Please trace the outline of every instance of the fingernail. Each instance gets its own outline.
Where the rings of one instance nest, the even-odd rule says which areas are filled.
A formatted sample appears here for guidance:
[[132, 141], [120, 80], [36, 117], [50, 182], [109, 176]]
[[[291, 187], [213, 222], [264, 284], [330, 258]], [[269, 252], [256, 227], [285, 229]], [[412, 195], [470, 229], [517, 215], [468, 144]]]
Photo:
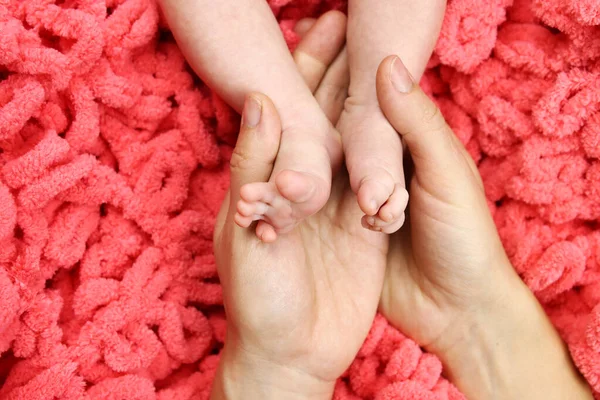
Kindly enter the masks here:
[[403, 93], [409, 93], [412, 89], [413, 85], [413, 81], [408, 71], [399, 57], [395, 57], [392, 62], [391, 67], [390, 76], [392, 84], [398, 92]]
[[246, 126], [252, 128], [256, 127], [259, 123], [261, 118], [262, 108], [261, 104], [258, 100], [251, 96], [250, 96], [245, 100], [244, 108], [242, 114], [242, 123]]

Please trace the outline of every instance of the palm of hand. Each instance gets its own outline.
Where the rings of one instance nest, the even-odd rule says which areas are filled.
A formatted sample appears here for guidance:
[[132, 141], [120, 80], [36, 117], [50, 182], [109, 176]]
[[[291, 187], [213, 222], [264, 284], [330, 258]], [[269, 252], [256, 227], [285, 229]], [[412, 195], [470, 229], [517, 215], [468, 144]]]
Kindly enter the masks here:
[[[219, 271], [223, 284], [230, 331], [235, 335], [240, 334], [238, 345], [249, 353], [274, 355], [268, 361], [307, 372], [324, 380], [334, 380], [348, 367], [366, 337], [376, 311], [384, 275], [387, 240], [386, 236], [365, 230], [359, 223], [362, 214], [347, 184], [347, 178], [341, 177], [335, 182], [330, 201], [322, 211], [306, 220], [291, 233], [280, 237], [276, 243], [266, 244], [259, 242], [249, 230], [223, 229], [224, 235], [218, 241], [223, 244], [237, 243], [221, 253], [230, 255], [230, 260], [218, 263], [224, 267]], [[243, 266], [240, 270], [232, 271], [233, 266]], [[236, 235], [248, 236], [242, 239]]]
[[[362, 213], [349, 186], [347, 173], [341, 172], [334, 179], [329, 201], [320, 212], [305, 220], [290, 233], [280, 236], [275, 243], [265, 244], [259, 241], [251, 230], [235, 228], [231, 214], [226, 216], [230, 199], [226, 199], [217, 223], [216, 238], [217, 247], [216, 254], [222, 257], [218, 262], [228, 320], [228, 337], [234, 336], [238, 348], [286, 368], [293, 368], [327, 381], [334, 381], [347, 369], [368, 333], [377, 309], [384, 278], [388, 238], [381, 234], [365, 230], [360, 223]], [[335, 126], [341, 112], [349, 79], [345, 52], [340, 52], [345, 34], [345, 17], [338, 13], [330, 13], [327, 18], [323, 17], [305, 37], [296, 50], [298, 67], [325, 113]], [[332, 35], [339, 39], [331, 40]]]
[[440, 180], [435, 178], [435, 171], [423, 171], [413, 177], [410, 187], [409, 213], [405, 226], [391, 238], [386, 279], [381, 302], [382, 312], [401, 330], [425, 347], [435, 348], [436, 342], [451, 326], [459, 321], [475, 299], [485, 300], [493, 295], [489, 284], [499, 270], [496, 266], [506, 258], [488, 210], [482, 185], [474, 164], [460, 144], [455, 143], [456, 157], [452, 162], [461, 166], [462, 176], [460, 181], [439, 184]]

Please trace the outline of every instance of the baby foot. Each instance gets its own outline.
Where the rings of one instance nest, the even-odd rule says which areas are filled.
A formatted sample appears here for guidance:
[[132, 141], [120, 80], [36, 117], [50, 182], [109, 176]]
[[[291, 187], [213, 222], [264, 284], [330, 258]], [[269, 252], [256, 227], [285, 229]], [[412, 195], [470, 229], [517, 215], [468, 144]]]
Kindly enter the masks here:
[[342, 135], [347, 168], [349, 173], [351, 186], [357, 197], [359, 206], [365, 214], [361, 222], [365, 228], [386, 233], [392, 233], [396, 231], [403, 225], [405, 217], [404, 213], [408, 200], [408, 193], [405, 188], [402, 158], [402, 146], [399, 136], [384, 116], [377, 103], [373, 104], [364, 104], [353, 99], [349, 98], [346, 102], [344, 111], [340, 119], [339, 128]]
[[323, 115], [323, 127], [319, 131], [313, 122], [304, 129], [292, 129], [282, 132], [282, 141], [271, 179], [267, 182], [257, 182], [244, 185], [240, 191], [240, 199], [237, 205], [236, 223], [242, 227], [248, 227], [255, 221], [262, 221], [257, 226], [256, 233], [261, 240], [268, 242], [276, 240], [278, 234], [289, 232], [303, 219], [317, 212], [326, 204], [331, 190], [332, 160], [339, 160], [341, 156], [341, 144], [337, 133]]
[[[310, 96], [312, 102], [304, 105], [294, 102], [292, 110], [290, 106], [281, 110], [282, 126], [281, 142], [272, 174], [268, 182], [259, 182], [247, 184], [241, 187], [235, 220], [239, 226], [248, 227], [255, 221], [259, 221], [256, 227], [256, 234], [262, 241], [269, 242], [276, 240], [278, 234], [288, 232], [303, 219], [319, 211], [328, 201], [331, 189], [332, 169], [341, 165], [342, 153], [341, 138], [327, 117], [336, 114], [330, 106], [323, 111], [314, 97]], [[344, 15], [329, 14], [330, 18], [323, 17], [299, 33], [303, 37], [295, 52], [294, 57], [299, 71], [311, 91], [315, 91], [322, 79], [332, 84], [347, 87], [348, 75], [346, 58], [336, 59], [343, 46], [346, 31]], [[331, 36], [324, 36], [322, 32], [330, 32]], [[338, 65], [329, 69], [330, 64]]]

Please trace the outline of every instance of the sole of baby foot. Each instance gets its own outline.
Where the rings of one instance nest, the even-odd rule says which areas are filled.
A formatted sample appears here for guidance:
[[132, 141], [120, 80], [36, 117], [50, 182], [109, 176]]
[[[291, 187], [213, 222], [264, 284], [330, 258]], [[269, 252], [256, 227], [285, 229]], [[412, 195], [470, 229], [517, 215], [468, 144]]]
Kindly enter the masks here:
[[409, 195], [405, 188], [399, 183], [394, 183], [391, 174], [384, 171], [380, 171], [379, 178], [371, 178], [363, 179], [358, 189], [357, 195], [359, 206], [366, 215], [362, 218], [361, 223], [365, 228], [372, 230], [389, 234], [393, 233], [402, 227], [405, 219], [405, 212], [408, 202]]
[[325, 204], [329, 196], [330, 186], [323, 180], [308, 173], [288, 170], [278, 173], [274, 182], [261, 182], [246, 184], [240, 190], [240, 199], [237, 205], [237, 212], [234, 218], [235, 222], [241, 227], [246, 228], [256, 221], [260, 221], [255, 229], [258, 238], [266, 242], [276, 241], [278, 235], [291, 231], [299, 222], [320, 210]]

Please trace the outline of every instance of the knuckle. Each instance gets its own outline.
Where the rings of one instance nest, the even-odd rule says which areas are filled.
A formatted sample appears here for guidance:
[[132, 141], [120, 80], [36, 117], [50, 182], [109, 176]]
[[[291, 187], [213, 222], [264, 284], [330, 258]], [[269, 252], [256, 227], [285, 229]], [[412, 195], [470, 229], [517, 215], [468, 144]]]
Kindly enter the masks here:
[[343, 108], [346, 112], [350, 112], [356, 105], [355, 101], [352, 96], [348, 96], [344, 101]]
[[421, 116], [422, 122], [428, 125], [437, 124], [439, 123], [439, 119], [443, 118], [439, 109], [433, 102], [428, 100], [429, 101], [424, 101], [421, 107]]
[[246, 169], [252, 165], [252, 158], [249, 152], [243, 149], [238, 146], [236, 146], [231, 156], [230, 163], [230, 168], [233, 170], [242, 170]]
[[342, 108], [347, 97], [347, 89], [342, 85], [327, 83], [324, 84], [322, 83], [318, 90], [316, 97], [321, 107], [325, 109], [329, 108], [333, 106], [338, 106]]
[[342, 97], [342, 96], [346, 91], [346, 86], [339, 83], [333, 82], [322, 82], [319, 87], [319, 91], [323, 93], [325, 97], [337, 100]]
[[293, 55], [294, 60], [296, 65], [305, 81], [309, 81], [311, 84], [316, 85], [322, 76], [324, 75], [327, 68], [327, 65], [317, 58], [310, 54], [301, 50], [297, 50]]
[[428, 130], [432, 132], [436, 132], [445, 136], [449, 136], [453, 135], [446, 121], [439, 108], [431, 101], [427, 101], [422, 107], [421, 114], [421, 120], [423, 124]]

